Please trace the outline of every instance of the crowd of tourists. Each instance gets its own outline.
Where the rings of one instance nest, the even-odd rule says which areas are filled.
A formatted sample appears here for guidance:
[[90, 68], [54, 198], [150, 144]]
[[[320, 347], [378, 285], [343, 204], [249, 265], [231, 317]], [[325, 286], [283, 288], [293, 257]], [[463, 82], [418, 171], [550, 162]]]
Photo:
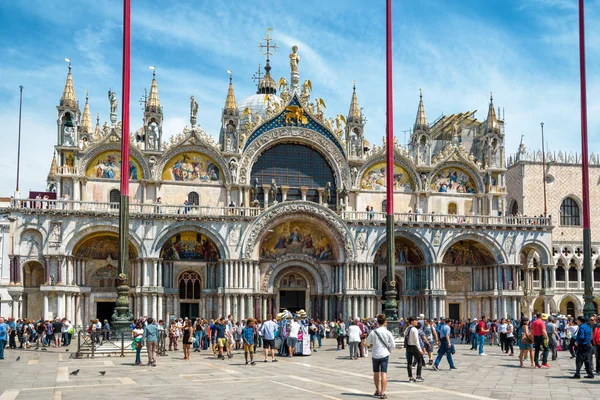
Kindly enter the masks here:
[[[135, 364], [156, 366], [157, 343], [162, 337], [166, 351], [183, 351], [183, 360], [189, 360], [192, 352], [207, 352], [222, 360], [234, 357], [235, 352], [243, 352], [246, 364], [256, 365], [255, 355], [262, 348], [263, 362], [277, 362], [276, 355], [291, 357], [319, 352], [324, 339], [335, 339], [337, 352], [348, 351], [348, 358], [355, 361], [371, 354], [377, 398], [386, 398], [387, 374], [390, 353], [402, 342], [404, 353], [399, 356], [406, 361], [409, 382], [424, 382], [423, 371], [427, 365], [434, 371], [440, 371], [442, 359], [446, 359], [450, 370], [457, 369], [452, 358], [456, 351], [455, 344], [470, 344], [470, 350], [481, 356], [486, 356], [491, 350], [504, 356], [518, 358], [521, 368], [549, 369], [563, 351], [575, 361], [575, 374], [570, 378], [581, 379], [581, 368], [585, 369], [585, 378], [593, 378], [595, 373], [600, 375], [600, 321], [595, 314], [591, 319], [555, 316], [538, 313], [532, 318], [490, 320], [487, 316], [459, 321], [444, 318], [427, 320], [423, 314], [400, 319], [397, 326], [389, 327], [384, 315], [363, 319], [356, 317], [347, 320], [323, 321], [307, 317], [305, 313], [292, 314], [286, 311], [275, 316], [269, 314], [265, 320], [250, 318], [236, 322], [231, 315], [215, 319], [202, 319], [175, 318], [168, 322], [142, 317], [131, 324], [131, 348], [136, 354]], [[76, 331], [68, 319], [5, 319], [0, 317], [0, 360], [4, 358], [4, 347], [36, 350], [69, 346]], [[83, 331], [95, 343], [101, 344], [110, 337], [110, 323], [96, 319], [91, 321]], [[141, 361], [141, 351], [145, 346], [148, 359], [147, 364]], [[398, 331], [401, 341], [395, 340], [391, 330]]]

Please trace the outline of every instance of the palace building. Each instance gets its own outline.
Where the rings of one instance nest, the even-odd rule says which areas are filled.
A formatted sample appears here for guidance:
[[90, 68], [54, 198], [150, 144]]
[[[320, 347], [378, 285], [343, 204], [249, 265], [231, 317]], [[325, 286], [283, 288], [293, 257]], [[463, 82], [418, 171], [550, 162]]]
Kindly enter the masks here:
[[[312, 95], [320, 83], [301, 78], [298, 63], [302, 49], [291, 48], [289, 75], [276, 81], [268, 59], [255, 93], [238, 102], [231, 77], [223, 92], [222, 126], [217, 141], [198, 126], [196, 99], [190, 98], [190, 126], [166, 140], [157, 79], [154, 73], [144, 112], [144, 126], [128, 136], [132, 146], [129, 162], [130, 194], [129, 299], [134, 315], [166, 319], [174, 315], [211, 318], [233, 313], [235, 320], [251, 316], [263, 318], [284, 308], [294, 311], [304, 308], [310, 316], [325, 319], [370, 316], [382, 311], [386, 286], [385, 189], [385, 148], [365, 141], [366, 124], [359, 105], [359, 89], [348, 89], [349, 111], [325, 117], [325, 101]], [[421, 95], [409, 144], [404, 147], [394, 142], [395, 257], [399, 315], [423, 313], [430, 317], [518, 316], [538, 310], [578, 313], [582, 308], [582, 283], [578, 185], [569, 171], [576, 168], [556, 161], [550, 166], [548, 207], [554, 217], [540, 217], [541, 162], [521, 149], [519, 158], [506, 161], [504, 124], [490, 99], [486, 120], [476, 120], [474, 111], [458, 112], [429, 123]], [[16, 317], [65, 316], [79, 326], [94, 318], [111, 318], [117, 295], [115, 285], [117, 267], [121, 124], [117, 119], [117, 94], [109, 92], [110, 122], [93, 124], [87, 97], [81, 112], [73, 84], [71, 66], [57, 110], [57, 141], [45, 192], [31, 193], [28, 199], [14, 199], [7, 210], [11, 245], [0, 247], [10, 258], [1, 268], [2, 313]], [[270, 56], [271, 38], [267, 35], [264, 46]]]

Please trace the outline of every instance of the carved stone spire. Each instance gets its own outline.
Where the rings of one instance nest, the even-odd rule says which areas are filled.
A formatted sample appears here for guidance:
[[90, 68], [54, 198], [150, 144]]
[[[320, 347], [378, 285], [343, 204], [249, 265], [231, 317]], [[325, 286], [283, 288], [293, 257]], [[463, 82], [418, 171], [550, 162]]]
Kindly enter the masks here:
[[232, 75], [230, 72], [229, 83], [228, 91], [227, 95], [224, 109], [224, 113], [229, 115], [233, 115], [238, 113], [237, 105], [235, 97], [234, 90], [232, 82]]
[[149, 95], [146, 104], [146, 112], [160, 112], [161, 108], [160, 103], [158, 91], [156, 77], [156, 70], [153, 70], [153, 77], [152, 81]]
[[490, 91], [490, 101], [488, 113], [486, 123], [487, 128], [487, 132], [492, 132], [496, 130], [499, 130], [499, 125], [495, 110], [494, 108], [493, 99], [492, 93]]
[[71, 70], [71, 64], [69, 61], [68, 73], [62, 97], [60, 101], [60, 106], [70, 107], [77, 108], [77, 102], [73, 82]]
[[86, 101], [83, 112], [82, 119], [81, 127], [82, 133], [92, 133], [93, 129], [91, 121], [90, 109], [89, 104], [88, 93], [86, 89]]
[[357, 123], [361, 123], [362, 120], [361, 115], [361, 111], [359, 106], [356, 91], [356, 87], [354, 83], [353, 85], [353, 92], [349, 111], [348, 115], [347, 120], [348, 123], [352, 122]]
[[57, 168], [56, 153], [55, 151], [53, 157], [51, 164], [51, 166], [48, 177], [50, 178], [54, 177], [57, 173], [58, 172]]
[[418, 109], [414, 126], [412, 131], [423, 130], [428, 130], [429, 126], [424, 108], [423, 98], [421, 88], [420, 90], [420, 100], [419, 102]]

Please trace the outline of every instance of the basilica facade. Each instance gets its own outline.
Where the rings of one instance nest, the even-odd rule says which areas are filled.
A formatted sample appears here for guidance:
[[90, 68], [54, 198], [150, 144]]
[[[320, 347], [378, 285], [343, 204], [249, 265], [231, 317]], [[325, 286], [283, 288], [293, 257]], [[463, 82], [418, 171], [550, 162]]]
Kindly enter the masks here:
[[[197, 101], [190, 97], [190, 125], [168, 139], [163, 135], [163, 113], [155, 74], [145, 103], [143, 127], [127, 136], [133, 147], [129, 161], [130, 194], [129, 299], [134, 315], [165, 319], [176, 316], [212, 318], [233, 313], [235, 320], [251, 316], [263, 318], [282, 309], [305, 309], [309, 315], [323, 319], [371, 316], [382, 311], [386, 292], [385, 177], [385, 145], [372, 145], [365, 139], [366, 121], [359, 105], [359, 89], [349, 88], [349, 111], [326, 117], [324, 99], [317, 97], [319, 83], [300, 77], [300, 48], [291, 48], [289, 75], [276, 80], [268, 60], [255, 93], [238, 102], [231, 77], [225, 91], [218, 141], [197, 125]], [[559, 282], [553, 271], [563, 247], [576, 251], [570, 244], [552, 244], [558, 218], [521, 216], [526, 196], [512, 195], [509, 183], [520, 184], [516, 172], [526, 161], [506, 163], [504, 125], [491, 99], [485, 120], [476, 119], [473, 112], [459, 112], [429, 123], [421, 95], [410, 141], [405, 147], [394, 142], [395, 277], [400, 315], [419, 314], [457, 319], [485, 314], [494, 317], [528, 315], [538, 307], [557, 308], [559, 292], [547, 291]], [[57, 141], [45, 192], [13, 200], [7, 211], [10, 228], [9, 262], [0, 281], [13, 317], [66, 316], [79, 326], [96, 317], [109, 319], [115, 306], [118, 240], [119, 181], [121, 173], [121, 124], [117, 119], [117, 96], [109, 91], [110, 122], [93, 124], [87, 97], [81, 113], [70, 67], [57, 111]], [[580, 310], [582, 286], [570, 294]], [[559, 257], [566, 269], [573, 260]]]

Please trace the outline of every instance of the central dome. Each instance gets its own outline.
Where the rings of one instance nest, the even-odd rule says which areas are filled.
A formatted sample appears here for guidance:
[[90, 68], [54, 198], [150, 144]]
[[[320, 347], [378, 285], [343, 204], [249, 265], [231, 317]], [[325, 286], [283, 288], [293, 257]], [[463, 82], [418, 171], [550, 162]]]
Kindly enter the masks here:
[[[266, 112], [267, 103], [265, 100], [265, 94], [255, 94], [244, 99], [238, 103], [238, 109], [241, 116], [246, 108], [252, 111], [253, 115], [260, 115], [264, 121], [266, 117]], [[270, 101], [276, 103], [277, 107], [281, 106], [283, 104], [283, 100], [278, 96], [274, 94], [270, 94]]]

